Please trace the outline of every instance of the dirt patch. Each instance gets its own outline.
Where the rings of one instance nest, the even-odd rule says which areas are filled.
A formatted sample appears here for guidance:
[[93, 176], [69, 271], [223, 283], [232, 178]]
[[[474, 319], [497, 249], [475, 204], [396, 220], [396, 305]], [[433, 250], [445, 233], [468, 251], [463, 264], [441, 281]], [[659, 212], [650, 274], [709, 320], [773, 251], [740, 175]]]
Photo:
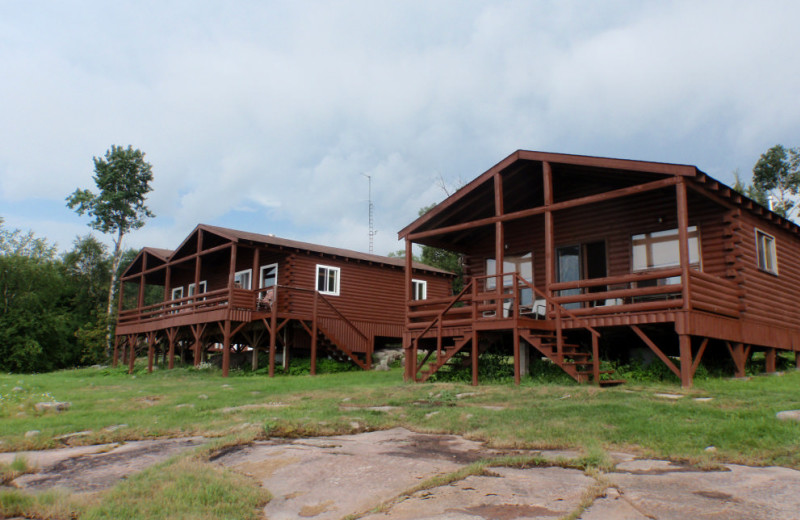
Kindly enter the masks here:
[[486, 452], [477, 449], [471, 450], [456, 449], [454, 442], [459, 438], [451, 435], [438, 435], [412, 434], [399, 445], [397, 449], [389, 451], [386, 455], [415, 459], [428, 459], [445, 460], [459, 464], [468, 464], [486, 458]]

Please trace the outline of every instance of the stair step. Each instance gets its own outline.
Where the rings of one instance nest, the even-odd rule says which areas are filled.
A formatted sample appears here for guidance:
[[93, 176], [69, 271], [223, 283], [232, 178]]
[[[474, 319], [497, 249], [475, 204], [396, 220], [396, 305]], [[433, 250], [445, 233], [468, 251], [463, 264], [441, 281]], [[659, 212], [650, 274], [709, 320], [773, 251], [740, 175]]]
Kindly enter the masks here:
[[622, 380], [620, 379], [618, 380], [600, 380], [599, 383], [602, 386], [614, 386], [624, 384], [626, 383], [626, 380]]
[[[603, 370], [599, 371], [599, 374], [610, 374], [614, 373], [614, 370]], [[592, 375], [595, 373], [594, 372], [590, 370], [588, 371], [580, 371], [577, 373], [582, 374], [588, 375]]]

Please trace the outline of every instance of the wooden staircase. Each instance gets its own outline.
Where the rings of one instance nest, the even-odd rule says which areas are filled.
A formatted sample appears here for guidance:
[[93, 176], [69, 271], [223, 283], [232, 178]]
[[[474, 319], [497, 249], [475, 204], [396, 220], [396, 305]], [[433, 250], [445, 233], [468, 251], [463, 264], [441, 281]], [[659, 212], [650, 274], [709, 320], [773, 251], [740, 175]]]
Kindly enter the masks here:
[[361, 359], [350, 349], [341, 342], [331, 333], [319, 325], [317, 327], [317, 348], [322, 351], [327, 353], [334, 359], [341, 361], [351, 361], [364, 370], [369, 370], [367, 363]]
[[[550, 331], [519, 330], [520, 337], [557, 365], [575, 380], [580, 383], [593, 383], [603, 386], [608, 386], [626, 383], [624, 380], [610, 379], [602, 379], [603, 375], [613, 374], [615, 370], [595, 370], [595, 363], [599, 364], [599, 360], [594, 359], [591, 353], [583, 351], [581, 345], [570, 343], [562, 343], [561, 357], [559, 356], [557, 343], [558, 343], [557, 335]], [[595, 372], [601, 377], [598, 381], [594, 381]]]
[[427, 361], [430, 354], [434, 352], [432, 349], [428, 354], [418, 365], [415, 372], [419, 374], [418, 382], [425, 382], [436, 372], [449, 361], [454, 355], [460, 351], [472, 341], [470, 336], [455, 337], [454, 345], [444, 347], [441, 354], [435, 362], [428, 366], [425, 370], [421, 370]]

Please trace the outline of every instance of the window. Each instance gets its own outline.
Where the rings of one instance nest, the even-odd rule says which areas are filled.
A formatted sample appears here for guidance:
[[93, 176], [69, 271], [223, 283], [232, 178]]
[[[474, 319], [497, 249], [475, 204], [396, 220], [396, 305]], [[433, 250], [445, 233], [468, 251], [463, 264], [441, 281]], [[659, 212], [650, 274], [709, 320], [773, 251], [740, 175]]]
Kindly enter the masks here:
[[[632, 271], [640, 271], [650, 269], [680, 266], [679, 237], [677, 229], [632, 235]], [[688, 230], [689, 259], [690, 265], [699, 267], [700, 263], [699, 234], [696, 226], [690, 226]]]
[[259, 288], [265, 288], [272, 287], [277, 285], [278, 269], [278, 263], [262, 266], [260, 269], [260, 277]]
[[[523, 255], [508, 255], [504, 257], [503, 266], [503, 273], [509, 273], [517, 272], [525, 281], [533, 282], [533, 271], [532, 254], [528, 253]], [[497, 274], [496, 269], [496, 261], [493, 257], [486, 260], [486, 275], [489, 276]], [[496, 286], [496, 278], [492, 277], [486, 279], [486, 290], [494, 290]], [[503, 283], [504, 287], [510, 287], [512, 284], [512, 276], [505, 276]]]
[[181, 285], [180, 287], [176, 287], [172, 289], [171, 294], [171, 299], [174, 300], [178, 299], [183, 298], [183, 288]]
[[425, 300], [427, 297], [427, 281], [421, 280], [412, 280], [412, 300]]
[[769, 235], [758, 229], [755, 230], [756, 240], [757, 264], [760, 269], [778, 275], [777, 264], [777, 260], [775, 240], [773, 236]]
[[317, 289], [320, 293], [338, 296], [340, 291], [340, 268], [321, 265], [317, 265]]
[[[205, 281], [201, 281], [199, 282], [199, 286], [200, 288], [199, 293], [203, 293], [207, 292], [207, 282]], [[195, 293], [195, 285], [196, 284], [192, 283], [188, 285], [188, 296], [193, 296]], [[199, 298], [200, 302], [206, 298]], [[191, 303], [191, 300], [188, 302]]]
[[236, 272], [234, 278], [234, 286], [237, 288], [247, 289], [251, 289], [252, 268], [247, 270]]

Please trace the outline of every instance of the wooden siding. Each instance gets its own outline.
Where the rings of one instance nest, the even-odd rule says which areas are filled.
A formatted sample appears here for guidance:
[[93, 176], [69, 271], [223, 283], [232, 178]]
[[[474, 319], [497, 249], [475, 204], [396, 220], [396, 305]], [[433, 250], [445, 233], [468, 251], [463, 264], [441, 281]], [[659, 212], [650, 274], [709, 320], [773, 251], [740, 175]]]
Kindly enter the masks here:
[[[755, 216], [742, 212], [736, 236], [736, 246], [740, 254], [740, 269], [744, 291], [744, 302], [743, 317], [779, 327], [800, 328], [800, 242], [796, 235]], [[778, 271], [777, 275], [766, 272], [758, 268], [756, 253], [755, 232], [756, 228], [775, 237]]]

